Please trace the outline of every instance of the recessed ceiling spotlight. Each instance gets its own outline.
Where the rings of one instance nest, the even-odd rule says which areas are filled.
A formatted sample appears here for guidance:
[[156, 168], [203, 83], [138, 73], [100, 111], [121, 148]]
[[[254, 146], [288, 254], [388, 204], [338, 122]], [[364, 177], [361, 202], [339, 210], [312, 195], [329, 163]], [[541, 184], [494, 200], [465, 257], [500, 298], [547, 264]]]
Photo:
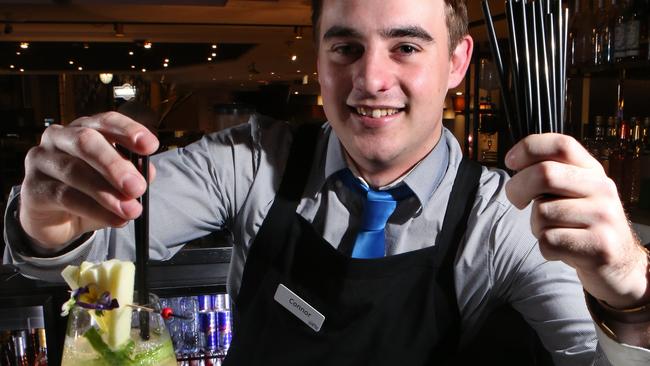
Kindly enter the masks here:
[[82, 65], [81, 67], [80, 65], [78, 68], [79, 71], [82, 71], [83, 69]]
[[75, 64], [74, 63], [74, 61], [73, 60], [69, 60], [68, 64], [69, 63], [71, 65]]
[[163, 66], [164, 67], [168, 67], [168, 63], [164, 63]]
[[26, 71], [22, 68], [21, 67], [19, 71], [21, 72], [23, 72]]
[[147, 71], [146, 68], [142, 68], [141, 70], [142, 72], [146, 72]]
[[165, 63], [169, 63], [170, 62], [168, 58], [165, 58], [164, 61]]
[[115, 37], [120, 37], [120, 38], [125, 36], [123, 24], [119, 23], [114, 23], [114, 33]]
[[152, 43], [149, 41], [145, 41], [143, 47], [146, 49], [151, 49], [152, 47]]
[[18, 51], [17, 50], [16, 55], [21, 55], [21, 53], [22, 52]]
[[135, 65], [131, 65], [131, 69], [135, 69]]
[[297, 55], [293, 54], [291, 57], [291, 61], [296, 61], [297, 59]]
[[212, 57], [208, 57], [207, 59], [208, 61], [212, 61]]
[[29, 43], [27, 42], [21, 42], [20, 44], [20, 48], [23, 49], [28, 49], [29, 47]]
[[12, 69], [13, 69], [16, 67], [13, 65], [8, 66]]
[[212, 48], [215, 49], [217, 48], [217, 45], [216, 44], [212, 44]]
[[129, 51], [128, 54], [132, 56], [133, 54], [134, 56], [134, 52], [133, 51]]

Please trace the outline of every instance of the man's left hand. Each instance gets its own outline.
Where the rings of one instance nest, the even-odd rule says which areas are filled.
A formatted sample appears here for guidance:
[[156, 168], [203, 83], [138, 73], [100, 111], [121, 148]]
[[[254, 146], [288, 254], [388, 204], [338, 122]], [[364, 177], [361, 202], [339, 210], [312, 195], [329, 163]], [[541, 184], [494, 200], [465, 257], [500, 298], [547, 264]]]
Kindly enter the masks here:
[[550, 133], [528, 136], [513, 147], [506, 156], [506, 165], [518, 173], [507, 183], [506, 190], [509, 200], [517, 207], [521, 209], [533, 202], [531, 221], [532, 230], [539, 242], [541, 253], [547, 260], [560, 260], [575, 268], [585, 290], [595, 297], [616, 308], [629, 308], [650, 303], [650, 282], [648, 257], [632, 230], [620, 201], [615, 183], [607, 177], [601, 164], [596, 160], [574, 139], [568, 136]]

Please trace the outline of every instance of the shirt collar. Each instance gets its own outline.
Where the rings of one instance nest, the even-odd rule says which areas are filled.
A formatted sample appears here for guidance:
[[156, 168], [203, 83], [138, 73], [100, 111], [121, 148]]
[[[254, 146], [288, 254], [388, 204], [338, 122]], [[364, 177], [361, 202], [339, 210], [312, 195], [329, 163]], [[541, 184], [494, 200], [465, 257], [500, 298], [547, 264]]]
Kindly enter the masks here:
[[[394, 187], [398, 181], [402, 181], [412, 190], [422, 206], [426, 203], [442, 181], [447, 169], [449, 161], [450, 149], [448, 141], [450, 135], [444, 127], [439, 141], [430, 153], [422, 160], [410, 171], [393, 183], [389, 184], [387, 187]], [[326, 133], [329, 133], [327, 144], [324, 175], [324, 181], [330, 179], [331, 176], [337, 172], [348, 167], [345, 157], [345, 153], [337, 136], [329, 124], [326, 125]]]

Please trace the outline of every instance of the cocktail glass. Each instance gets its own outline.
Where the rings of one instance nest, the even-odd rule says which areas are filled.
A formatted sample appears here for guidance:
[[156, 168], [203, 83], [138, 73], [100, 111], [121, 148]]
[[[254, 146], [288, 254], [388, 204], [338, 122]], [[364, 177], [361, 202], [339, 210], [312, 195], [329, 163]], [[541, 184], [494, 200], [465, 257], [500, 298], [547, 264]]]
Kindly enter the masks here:
[[[70, 310], [64, 345], [62, 361], [62, 366], [112, 366], [116, 365], [125, 366], [176, 366], [177, 362], [169, 333], [160, 313], [160, 302], [156, 295], [150, 293], [150, 303], [140, 307], [134, 306], [131, 318], [130, 338], [115, 349], [111, 348], [107, 342], [107, 334], [100, 324], [101, 320], [93, 311], [76, 306]], [[141, 337], [140, 320], [141, 315], [148, 317], [149, 331], [149, 337], [146, 341]]]

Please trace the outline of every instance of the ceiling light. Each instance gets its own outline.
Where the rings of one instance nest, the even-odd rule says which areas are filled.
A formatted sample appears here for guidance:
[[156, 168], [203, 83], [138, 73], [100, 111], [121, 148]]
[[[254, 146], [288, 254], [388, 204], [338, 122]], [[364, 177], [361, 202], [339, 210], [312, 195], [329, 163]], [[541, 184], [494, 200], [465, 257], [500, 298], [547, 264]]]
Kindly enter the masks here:
[[142, 68], [141, 70], [142, 72], [146, 72], [147, 71], [146, 68]]
[[291, 61], [296, 61], [297, 59], [297, 55], [293, 54], [291, 57]]
[[163, 66], [164, 67], [168, 67], [168, 63], [164, 63]]
[[13, 69], [16, 67], [13, 65], [8, 66], [11, 68], [9, 69]]
[[212, 57], [208, 57], [207, 59], [208, 61], [212, 61]]
[[84, 70], [83, 69], [82, 66], [79, 66], [78, 69], [80, 71]]
[[72, 65], [74, 64], [74, 61], [73, 60], [69, 60], [69, 64]]
[[89, 49], [89, 44], [87, 43], [83, 43], [83, 48], [85, 49]]
[[302, 27], [296, 27], [298, 26], [294, 27], [294, 38], [297, 40], [301, 40], [303, 37], [303, 32]]
[[302, 71], [300, 70], [296, 70], [297, 73], [300, 73]]
[[146, 49], [151, 49], [152, 47], [152, 43], [149, 41], [145, 41], [143, 47]]
[[113, 78], [113, 74], [111, 73], [100, 73], [99, 76], [100, 81], [104, 84], [110, 84]]
[[168, 58], [165, 58], [164, 61], [165, 63], [169, 63], [170, 62]]
[[296, 91], [295, 90], [294, 95], [298, 95], [299, 93], [300, 92]]
[[29, 43], [27, 42], [21, 42], [20, 44], [20, 48], [23, 49], [28, 49], [29, 47]]
[[134, 52], [133, 51], [129, 51], [128, 54], [132, 56], [133, 54], [134, 56]]
[[275, 73], [274, 72], [270, 72], [271, 75], [275, 75]]
[[22, 72], [26, 71], [22, 68], [18, 71]]
[[18, 51], [17, 50], [16, 55], [21, 55], [21, 53], [22, 52]]
[[114, 27], [114, 33], [115, 37], [123, 37], [125, 36], [123, 26], [123, 24], [119, 23], [114, 23], [113, 29]]
[[131, 65], [131, 69], [135, 69], [135, 65]]
[[217, 47], [217, 45], [216, 44], [212, 44], [212, 49], [216, 49]]
[[217, 54], [216, 53], [212, 53], [211, 55], [212, 57], [216, 57]]

